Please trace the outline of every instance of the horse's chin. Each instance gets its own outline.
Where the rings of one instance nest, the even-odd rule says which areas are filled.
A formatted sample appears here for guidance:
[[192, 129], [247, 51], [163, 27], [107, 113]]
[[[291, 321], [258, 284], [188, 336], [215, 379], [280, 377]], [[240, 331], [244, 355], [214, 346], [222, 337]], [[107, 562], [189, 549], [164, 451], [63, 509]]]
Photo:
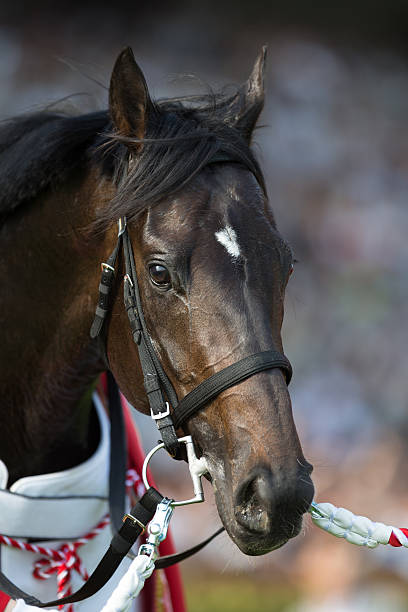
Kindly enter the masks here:
[[230, 533], [231, 538], [238, 547], [243, 554], [250, 556], [259, 556], [264, 555], [280, 548], [287, 543], [288, 539], [283, 539], [282, 541], [275, 543], [269, 543], [262, 538], [253, 538], [252, 534], [248, 534], [245, 536], [238, 536], [240, 537], [233, 536], [231, 532]]
[[[227, 532], [233, 541], [244, 555], [257, 556], [264, 555], [280, 548], [286, 544], [290, 538], [286, 534], [280, 533], [262, 534], [243, 529], [239, 524], [228, 524], [224, 523]], [[299, 529], [290, 537], [295, 537], [301, 529]]]

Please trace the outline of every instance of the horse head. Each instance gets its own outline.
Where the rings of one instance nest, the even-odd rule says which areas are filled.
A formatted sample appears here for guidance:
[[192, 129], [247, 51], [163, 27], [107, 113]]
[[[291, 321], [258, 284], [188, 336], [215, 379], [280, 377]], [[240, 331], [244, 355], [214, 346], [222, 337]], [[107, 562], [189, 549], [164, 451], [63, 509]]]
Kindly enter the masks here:
[[[249, 147], [253, 130], [263, 106], [264, 48], [248, 81], [235, 95], [192, 100], [191, 105], [181, 101], [152, 102], [143, 74], [128, 49], [121, 53], [113, 70], [110, 87], [110, 114], [113, 126], [113, 140], [124, 162], [117, 167], [118, 188], [111, 204], [99, 214], [107, 222], [126, 216], [133, 250], [144, 315], [153, 346], [180, 399], [213, 374], [251, 354], [272, 349], [282, 352], [281, 328], [283, 317], [285, 288], [293, 267], [292, 251], [277, 230], [261, 171]], [[180, 434], [191, 433], [198, 453], [206, 459], [220, 517], [229, 535], [245, 554], [258, 555], [279, 547], [300, 531], [302, 516], [312, 501], [311, 465], [304, 458], [293, 419], [290, 398], [284, 373], [277, 367], [255, 375], [226, 390], [188, 420]], [[138, 355], [119, 292], [115, 296], [106, 337], [106, 348], [111, 370], [129, 401], [140, 411], [148, 413]]]

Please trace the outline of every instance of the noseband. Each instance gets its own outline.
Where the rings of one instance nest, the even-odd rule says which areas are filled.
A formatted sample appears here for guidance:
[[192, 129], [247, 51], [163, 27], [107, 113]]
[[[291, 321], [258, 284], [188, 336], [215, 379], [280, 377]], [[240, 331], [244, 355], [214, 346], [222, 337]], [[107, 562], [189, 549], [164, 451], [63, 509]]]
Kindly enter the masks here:
[[144, 378], [144, 386], [148, 399], [152, 418], [156, 423], [166, 449], [175, 459], [179, 454], [179, 445], [176, 430], [184, 425], [191, 417], [215, 398], [223, 391], [241, 382], [259, 372], [278, 367], [284, 374], [288, 385], [292, 375], [292, 369], [289, 360], [280, 352], [272, 350], [252, 354], [219, 371], [202, 382], [179, 401], [175, 389], [165, 372], [154, 348], [146, 325], [141, 302], [133, 250], [130, 239], [125, 218], [120, 218], [118, 224], [119, 228], [117, 242], [113, 251], [107, 261], [101, 264], [102, 272], [99, 288], [99, 299], [90, 334], [93, 339], [99, 337], [103, 344], [103, 349], [106, 356], [106, 344], [102, 333], [106, 319], [111, 307], [110, 294], [114, 284], [116, 264], [120, 250], [123, 248], [125, 266], [124, 287], [124, 303], [128, 316], [133, 339], [137, 347]]

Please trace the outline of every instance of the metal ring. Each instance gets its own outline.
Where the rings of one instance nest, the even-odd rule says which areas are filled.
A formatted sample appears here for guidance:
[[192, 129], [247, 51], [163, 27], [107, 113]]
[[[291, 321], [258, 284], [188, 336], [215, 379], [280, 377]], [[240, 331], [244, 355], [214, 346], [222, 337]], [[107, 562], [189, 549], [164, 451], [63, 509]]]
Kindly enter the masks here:
[[[171, 505], [174, 507], [188, 505], [204, 501], [204, 493], [200, 477], [208, 471], [207, 463], [204, 457], [198, 458], [195, 453], [193, 441], [191, 436], [185, 436], [178, 439], [178, 442], [185, 444], [188, 458], [188, 465], [193, 484], [194, 492], [195, 496], [191, 499], [179, 501], [173, 501]], [[160, 443], [147, 454], [142, 469], [142, 478], [146, 489], [151, 488], [147, 478], [147, 468], [150, 460], [156, 452], [164, 448], [164, 443]]]

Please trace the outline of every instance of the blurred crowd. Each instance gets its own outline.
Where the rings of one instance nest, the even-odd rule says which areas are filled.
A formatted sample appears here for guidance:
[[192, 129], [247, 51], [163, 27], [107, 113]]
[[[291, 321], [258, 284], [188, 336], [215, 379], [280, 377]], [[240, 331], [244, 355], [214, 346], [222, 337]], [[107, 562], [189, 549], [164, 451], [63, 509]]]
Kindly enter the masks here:
[[[391, 49], [356, 49], [308, 35], [272, 32], [269, 39], [266, 105], [254, 143], [262, 164], [278, 226], [294, 250], [298, 262], [288, 287], [283, 335], [285, 351], [295, 368], [291, 386], [294, 414], [306, 457], [315, 465], [316, 500], [331, 502], [383, 522], [408, 527], [408, 486], [405, 476], [408, 423], [408, 324], [408, 66], [404, 57]], [[206, 83], [217, 86], [245, 80], [262, 41], [255, 31], [240, 48], [236, 40], [223, 48], [215, 25], [197, 47], [198, 27], [178, 16], [139, 36], [113, 34], [103, 38], [109, 27], [100, 30], [97, 45], [94, 31], [74, 39], [63, 30], [56, 32], [37, 22], [35, 33], [26, 23], [20, 28], [0, 24], [0, 111], [2, 118], [75, 93], [68, 103], [85, 110], [106, 106], [106, 86], [117, 51], [130, 42], [156, 96], [194, 90], [201, 85], [195, 80], [183, 78], [173, 82], [174, 74], [194, 72]], [[408, 600], [408, 551], [401, 549], [361, 550], [316, 530], [306, 518], [304, 533], [281, 550], [259, 559], [246, 559], [224, 535], [189, 564], [188, 572], [250, 572], [271, 584], [284, 583], [297, 591], [296, 602], [285, 608], [289, 612], [406, 611]], [[209, 504], [187, 510], [181, 509], [174, 518], [175, 537], [180, 548], [190, 545], [215, 527], [219, 520], [208, 489]], [[182, 494], [188, 480], [182, 468], [165, 461], [156, 472], [164, 490], [169, 483]], [[147, 419], [137, 417], [147, 448], [158, 437]]]

